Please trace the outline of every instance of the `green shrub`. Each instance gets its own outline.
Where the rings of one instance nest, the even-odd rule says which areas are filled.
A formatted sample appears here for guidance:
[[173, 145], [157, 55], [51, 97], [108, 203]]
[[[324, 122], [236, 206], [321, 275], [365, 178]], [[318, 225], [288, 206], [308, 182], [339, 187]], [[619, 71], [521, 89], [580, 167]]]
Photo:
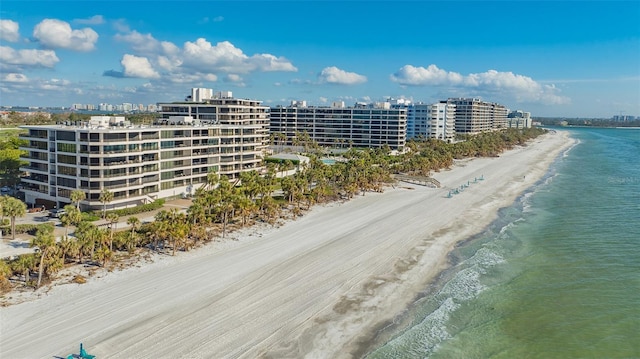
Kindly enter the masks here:
[[97, 214], [94, 212], [82, 212], [81, 215], [82, 221], [92, 222], [95, 221], [99, 220], [101, 218], [99, 214]]
[[[134, 207], [120, 209], [109, 211], [107, 211], [107, 214], [114, 213], [120, 217], [124, 217], [147, 212], [153, 211], [161, 208], [165, 203], [165, 199], [158, 199], [151, 203], [146, 204]], [[100, 213], [102, 212], [97, 212]]]
[[295, 159], [284, 159], [268, 157], [264, 159], [264, 162], [271, 163], [276, 163], [276, 164], [280, 163], [284, 163], [286, 161], [290, 161], [293, 165], [297, 165], [296, 166], [300, 164], [300, 161]]
[[[17, 224], [15, 227], [16, 234], [21, 234], [26, 233], [30, 235], [36, 235], [36, 233], [39, 229], [43, 228], [43, 229], [48, 227], [52, 232], [55, 226], [51, 223], [43, 223], [41, 224]], [[10, 226], [4, 229], [7, 233], [7, 235], [12, 235], [11, 228]]]

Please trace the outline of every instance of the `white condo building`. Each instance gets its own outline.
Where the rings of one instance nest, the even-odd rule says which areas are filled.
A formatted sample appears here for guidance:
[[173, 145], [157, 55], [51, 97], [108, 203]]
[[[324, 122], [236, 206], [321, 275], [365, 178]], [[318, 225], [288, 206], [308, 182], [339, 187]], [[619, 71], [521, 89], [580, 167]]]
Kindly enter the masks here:
[[473, 134], [490, 131], [498, 130], [507, 127], [507, 119], [508, 109], [504, 106], [496, 103], [486, 102], [476, 98], [451, 98], [446, 101], [456, 106], [455, 125], [455, 129], [456, 133], [467, 134]]
[[507, 127], [512, 128], [524, 129], [525, 128], [532, 128], [532, 120], [530, 112], [525, 112], [520, 110], [516, 110], [509, 113], [507, 117]]
[[[207, 182], [207, 175], [211, 170], [233, 179], [243, 171], [262, 170], [263, 151], [266, 145], [266, 126], [268, 119], [268, 110], [256, 101], [228, 99], [228, 107], [221, 103], [211, 107], [202, 107], [203, 104], [163, 104], [165, 111], [174, 110], [181, 115], [173, 116], [164, 111], [163, 118], [150, 126], [133, 126], [122, 117], [95, 116], [88, 122], [76, 125], [21, 126], [29, 132], [20, 137], [29, 143], [24, 148], [26, 165], [20, 169], [28, 174], [22, 180], [25, 202], [32, 206], [61, 207], [71, 202], [70, 197], [71, 192], [78, 189], [85, 192], [86, 198], [81, 204], [82, 209], [101, 209], [103, 204], [99, 201], [101, 191], [105, 189], [114, 194], [114, 200], [109, 203], [110, 208], [119, 208], [144, 204], [160, 198], [167, 198], [193, 194], [197, 188]], [[190, 115], [192, 109], [197, 113], [207, 113], [206, 122]]]
[[421, 103], [412, 103], [407, 100], [399, 99], [401, 100], [392, 100], [392, 107], [397, 108], [406, 108], [407, 112], [407, 139], [420, 138], [432, 138], [450, 142], [455, 139], [455, 105], [445, 102], [431, 104]]
[[297, 133], [306, 133], [321, 146], [342, 147], [373, 148], [387, 146], [394, 150], [404, 151], [406, 139], [406, 109], [392, 109], [389, 103], [363, 104], [357, 104], [352, 107], [345, 107], [343, 102], [336, 102], [330, 107], [307, 107], [305, 101], [297, 101], [288, 106], [270, 107], [270, 131], [272, 135], [281, 134], [285, 136], [285, 145], [294, 145]]

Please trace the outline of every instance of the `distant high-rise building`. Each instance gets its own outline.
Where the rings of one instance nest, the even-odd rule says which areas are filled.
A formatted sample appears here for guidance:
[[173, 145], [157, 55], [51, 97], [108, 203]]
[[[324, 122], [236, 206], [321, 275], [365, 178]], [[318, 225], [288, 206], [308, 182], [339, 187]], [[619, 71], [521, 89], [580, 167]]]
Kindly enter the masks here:
[[507, 127], [512, 128], [524, 129], [525, 128], [531, 128], [532, 124], [532, 121], [530, 112], [526, 112], [519, 110], [515, 110], [517, 111], [512, 111], [508, 114], [507, 119]]
[[420, 103], [411, 103], [411, 101], [400, 99], [391, 101], [391, 108], [407, 108], [407, 139], [420, 138], [432, 138], [450, 142], [455, 138], [455, 105], [444, 102], [432, 104]]
[[360, 103], [347, 108], [341, 100], [330, 107], [301, 106], [301, 102], [297, 101], [288, 106], [278, 106], [270, 108], [270, 131], [272, 135], [280, 134], [284, 135], [284, 145], [295, 145], [298, 133], [306, 133], [321, 146], [372, 148], [387, 146], [394, 150], [404, 150], [406, 138], [406, 109], [392, 109], [388, 103], [368, 104]]
[[490, 131], [498, 130], [506, 127], [507, 123], [506, 119], [507, 117], [508, 109], [504, 106], [496, 103], [486, 102], [476, 98], [451, 98], [446, 101], [456, 106], [455, 125], [455, 129], [456, 133], [469, 134], [473, 134]]
[[213, 91], [212, 89], [204, 88], [192, 88], [191, 91], [191, 95], [186, 97], [186, 101], [195, 102], [202, 102], [209, 99], [213, 98]]

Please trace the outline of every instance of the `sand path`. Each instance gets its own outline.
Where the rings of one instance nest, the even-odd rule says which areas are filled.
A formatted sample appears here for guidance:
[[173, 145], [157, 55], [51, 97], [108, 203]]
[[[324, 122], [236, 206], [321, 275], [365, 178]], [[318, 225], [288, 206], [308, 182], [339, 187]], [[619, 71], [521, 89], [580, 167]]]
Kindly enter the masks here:
[[[409, 304], [420, 290], [446, 266], [447, 254], [457, 242], [478, 233], [495, 219], [499, 208], [510, 205], [517, 196], [543, 176], [551, 162], [571, 141], [564, 132], [546, 134], [528, 146], [509, 151], [497, 158], [485, 158], [465, 161], [452, 170], [434, 174], [444, 187], [437, 189], [403, 184], [382, 194], [368, 193], [346, 203], [317, 207], [304, 216], [277, 229], [245, 231], [232, 245], [222, 246], [213, 245], [137, 268], [116, 272], [83, 285], [69, 284], [55, 287], [43, 298], [0, 309], [0, 358], [51, 358], [77, 352], [78, 343], [83, 342], [90, 353], [100, 358], [350, 358], [374, 326], [391, 318]], [[485, 178], [448, 199], [448, 190], [481, 176]]]

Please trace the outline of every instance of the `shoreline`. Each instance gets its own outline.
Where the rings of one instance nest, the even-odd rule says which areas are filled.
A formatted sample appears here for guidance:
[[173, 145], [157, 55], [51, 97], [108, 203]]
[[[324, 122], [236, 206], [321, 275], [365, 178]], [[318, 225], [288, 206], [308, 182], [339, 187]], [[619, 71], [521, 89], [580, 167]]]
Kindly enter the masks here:
[[[54, 288], [42, 298], [0, 309], [1, 320], [0, 355], [16, 358], [65, 355], [82, 342], [98, 357], [206, 357], [210, 352], [233, 357], [353, 357], [375, 328], [395, 317], [446, 268], [449, 254], [456, 244], [479, 233], [496, 218], [499, 209], [509, 205], [523, 192], [546, 174], [551, 163], [571, 144], [565, 130], [538, 137], [526, 146], [507, 151], [497, 158], [478, 158], [433, 175], [445, 188], [435, 189], [405, 184], [380, 194], [370, 193], [347, 202], [314, 207], [304, 217], [288, 221], [278, 228], [254, 228], [231, 233], [238, 241], [215, 242], [206, 247], [174, 257], [163, 258], [142, 267], [110, 273], [96, 281], [81, 285], [69, 284]], [[486, 179], [447, 199], [447, 191], [482, 174]], [[38, 354], [33, 352], [33, 342], [40, 342]]]
[[456, 248], [464, 246], [485, 236], [487, 231], [500, 221], [500, 212], [512, 206], [530, 193], [532, 189], [540, 185], [553, 176], [550, 172], [551, 166], [562, 158], [566, 157], [568, 153], [580, 143], [577, 139], [572, 139], [572, 143], [562, 147], [562, 150], [558, 152], [550, 163], [545, 174], [529, 187], [525, 188], [514, 200], [511, 204], [497, 209], [496, 218], [485, 226], [481, 231], [469, 237], [456, 241], [446, 255], [447, 262], [437, 274], [432, 277], [432, 280], [426, 283], [423, 291], [417, 293], [410, 303], [405, 309], [398, 313], [390, 320], [382, 323], [378, 323], [377, 327], [371, 328], [361, 335], [362, 340], [355, 344], [351, 354], [351, 358], [363, 358], [394, 338], [398, 331], [407, 326], [414, 320], [411, 313], [417, 303], [442, 289], [441, 285], [449, 279], [446, 275], [448, 271], [457, 265], [453, 256], [453, 252]]

